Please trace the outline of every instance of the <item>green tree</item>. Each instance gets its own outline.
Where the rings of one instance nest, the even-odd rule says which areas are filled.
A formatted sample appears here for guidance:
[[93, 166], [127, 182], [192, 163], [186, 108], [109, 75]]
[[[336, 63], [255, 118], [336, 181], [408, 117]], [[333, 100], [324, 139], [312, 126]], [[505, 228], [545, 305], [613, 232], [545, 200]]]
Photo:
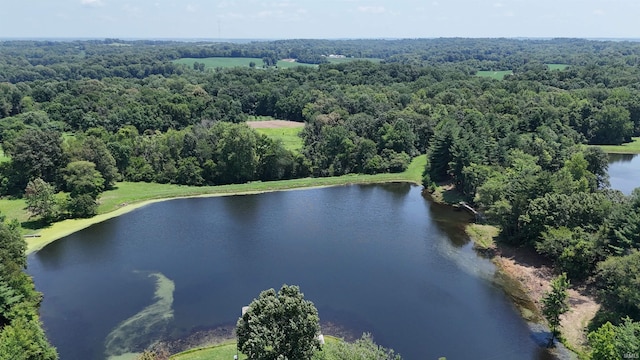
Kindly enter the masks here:
[[320, 343], [318, 337], [320, 330], [317, 310], [312, 302], [305, 299], [297, 286], [284, 285], [277, 293], [273, 288], [262, 292], [258, 298], [253, 300], [247, 310], [237, 322], [238, 350], [247, 355], [249, 359], [260, 360], [292, 359], [299, 360], [309, 360], [316, 351], [320, 349]]
[[636, 319], [640, 317], [640, 251], [634, 250], [629, 255], [621, 256], [611, 256], [604, 261], [598, 264], [598, 271], [595, 279], [599, 289], [599, 297], [606, 309], [616, 312], [620, 314], [628, 315]]
[[591, 358], [594, 360], [614, 360], [627, 358], [631, 358], [640, 354], [640, 322], [633, 322], [628, 316], [617, 326], [613, 325], [608, 321], [595, 331], [589, 333], [588, 338], [591, 349]]
[[63, 175], [66, 190], [70, 192], [72, 197], [80, 195], [91, 195], [95, 200], [103, 189], [104, 183], [104, 179], [98, 170], [97, 171], [94, 163], [87, 161], [76, 161], [69, 163], [63, 171]]
[[105, 189], [110, 189], [118, 179], [119, 175], [116, 165], [116, 160], [107, 147], [105, 143], [101, 138], [94, 136], [87, 136], [82, 139], [74, 141], [69, 140], [68, 150], [70, 161], [78, 161], [82, 160], [91, 162], [95, 164], [96, 170], [100, 172], [104, 180], [104, 185]]
[[589, 333], [588, 338], [591, 349], [591, 360], [616, 360], [620, 359], [618, 352], [615, 346], [615, 326], [608, 322], [607, 322], [596, 331]]
[[57, 210], [57, 205], [55, 197], [55, 192], [53, 186], [52, 186], [40, 178], [36, 178], [36, 179], [29, 181], [25, 190], [25, 198], [27, 205], [27, 209], [31, 214], [31, 216], [39, 216], [46, 223], [50, 223], [55, 218]]
[[553, 341], [559, 334], [560, 316], [569, 310], [568, 299], [568, 294], [567, 290], [569, 286], [566, 274], [563, 274], [555, 278], [551, 283], [552, 289], [546, 293], [542, 300], [543, 306], [542, 311], [551, 328], [551, 332], [550, 345]]
[[9, 325], [5, 326], [0, 332], [0, 359], [23, 360], [55, 360], [59, 358], [55, 348], [48, 343], [43, 330], [38, 320], [22, 317], [15, 320]]
[[17, 191], [22, 191], [30, 180], [37, 178], [41, 178], [48, 183], [55, 184], [60, 180], [59, 177], [60, 170], [66, 165], [67, 161], [62, 148], [62, 138], [60, 133], [52, 131], [42, 131], [38, 129], [30, 129], [23, 132], [14, 142], [10, 148], [13, 172], [15, 173]]

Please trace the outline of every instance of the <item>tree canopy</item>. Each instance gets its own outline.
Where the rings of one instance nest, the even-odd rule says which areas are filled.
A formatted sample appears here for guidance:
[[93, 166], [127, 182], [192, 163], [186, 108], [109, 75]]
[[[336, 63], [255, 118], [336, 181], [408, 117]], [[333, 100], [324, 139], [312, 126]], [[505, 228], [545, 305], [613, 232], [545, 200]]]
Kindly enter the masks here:
[[312, 302], [305, 299], [297, 286], [284, 285], [277, 293], [273, 288], [260, 293], [259, 297], [253, 300], [237, 323], [238, 350], [247, 355], [249, 359], [264, 360], [289, 359], [310, 359], [316, 351], [321, 349], [318, 337], [320, 333], [319, 320], [317, 310]]

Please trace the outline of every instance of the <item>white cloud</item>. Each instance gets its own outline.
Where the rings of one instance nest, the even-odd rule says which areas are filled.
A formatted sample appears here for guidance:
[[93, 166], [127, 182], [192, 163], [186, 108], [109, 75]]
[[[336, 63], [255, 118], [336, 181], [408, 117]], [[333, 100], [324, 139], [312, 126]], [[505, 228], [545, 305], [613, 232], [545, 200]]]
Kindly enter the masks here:
[[81, 0], [80, 2], [82, 5], [96, 7], [103, 6], [104, 4], [105, 3], [101, 0]]
[[384, 6], [360, 6], [357, 8], [359, 12], [367, 13], [380, 14], [386, 12], [386, 10]]

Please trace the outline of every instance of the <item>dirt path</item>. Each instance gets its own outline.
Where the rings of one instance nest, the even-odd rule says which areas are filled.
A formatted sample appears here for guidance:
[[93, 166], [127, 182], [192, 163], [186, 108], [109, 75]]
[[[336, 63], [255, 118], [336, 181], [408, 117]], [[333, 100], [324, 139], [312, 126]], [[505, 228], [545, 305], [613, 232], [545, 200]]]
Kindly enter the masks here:
[[[545, 293], [551, 289], [550, 282], [556, 276], [552, 271], [551, 266], [532, 250], [515, 248], [501, 244], [493, 261], [509, 276], [518, 281], [534, 303], [539, 313], [541, 313], [542, 305], [542, 299]], [[568, 291], [569, 295], [570, 311], [561, 317], [561, 332], [571, 346], [577, 349], [584, 349], [587, 342], [585, 328], [589, 322], [596, 314], [600, 307], [586, 286], [574, 286]]]
[[247, 121], [247, 125], [252, 128], [278, 128], [299, 127], [304, 127], [304, 123], [300, 122], [291, 121], [285, 120], [267, 120], [265, 121]]

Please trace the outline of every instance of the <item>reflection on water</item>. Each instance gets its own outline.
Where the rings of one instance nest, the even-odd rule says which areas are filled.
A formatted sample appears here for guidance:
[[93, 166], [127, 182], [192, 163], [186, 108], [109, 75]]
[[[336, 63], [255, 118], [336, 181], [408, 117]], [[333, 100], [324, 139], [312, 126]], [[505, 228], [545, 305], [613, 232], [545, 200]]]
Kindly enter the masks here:
[[632, 190], [640, 186], [640, 155], [636, 154], [609, 154], [609, 172], [611, 188], [619, 190], [627, 195], [631, 194]]
[[[346, 186], [217, 198], [180, 199], [153, 204], [71, 235], [29, 256], [29, 271], [44, 297], [41, 309], [43, 322], [62, 359], [104, 359], [105, 343], [109, 355], [139, 350], [140, 345], [160, 340], [185, 337], [198, 330], [236, 323], [241, 308], [266, 288], [278, 288], [285, 283], [298, 285], [319, 310], [320, 319], [357, 332], [371, 332], [378, 343], [396, 350], [406, 359], [435, 359], [444, 356], [450, 359], [545, 359], [548, 353], [537, 345], [532, 332], [501, 289], [492, 282], [493, 264], [475, 255], [463, 230], [466, 213], [432, 204], [420, 195], [421, 187], [404, 184]], [[156, 284], [134, 273], [135, 269], [148, 269]]]
[[610, 153], [609, 155], [608, 153], [609, 160], [609, 164], [618, 163], [618, 162], [625, 163], [630, 162], [638, 155], [636, 154], [620, 154]]

